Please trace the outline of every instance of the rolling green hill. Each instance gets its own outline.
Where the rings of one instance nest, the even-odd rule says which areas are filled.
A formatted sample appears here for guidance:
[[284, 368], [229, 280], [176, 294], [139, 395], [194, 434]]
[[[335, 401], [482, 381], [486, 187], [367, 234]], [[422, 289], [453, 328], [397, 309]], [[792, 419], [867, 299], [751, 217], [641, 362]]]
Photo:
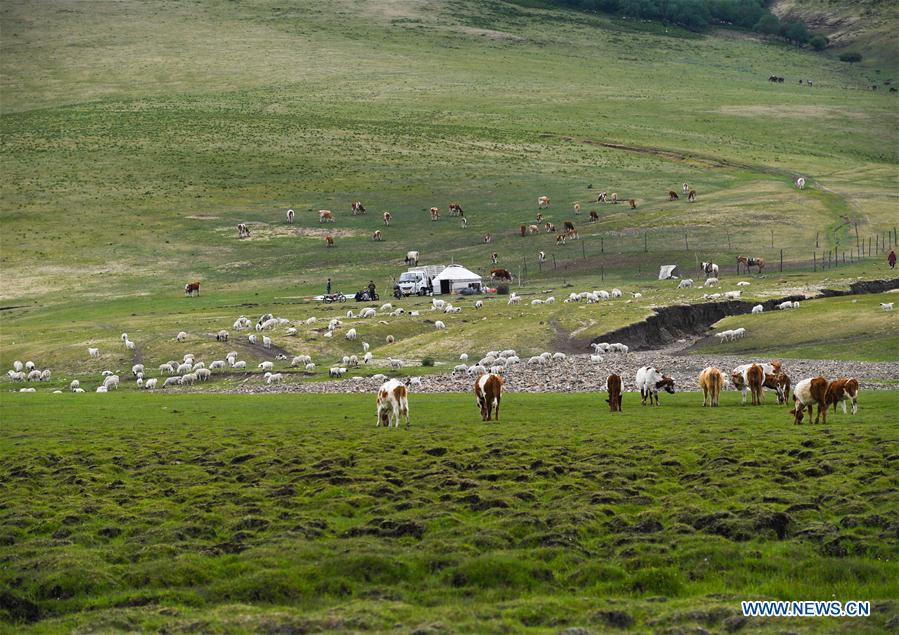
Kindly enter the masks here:
[[[754, 253], [774, 262], [783, 248], [787, 268], [804, 276], [815, 251], [853, 249], [855, 224], [862, 237], [886, 234], [895, 225], [897, 117], [895, 96], [861, 91], [868, 80], [838, 61], [731, 33], [701, 36], [657, 25], [497, 2], [233, 2], [9, 2], [0, 9], [3, 37], [0, 211], [0, 290], [4, 311], [1, 359], [34, 356], [55, 339], [53, 324], [63, 316], [77, 337], [64, 336], [74, 352], [86, 341], [114, 341], [133, 317], [143, 322], [135, 339], [164, 339], [199, 325], [185, 316], [202, 310], [224, 328], [240, 313], [259, 313], [318, 291], [327, 275], [349, 292], [373, 277], [384, 290], [402, 270], [407, 249], [420, 249], [426, 263], [456, 261], [487, 273], [492, 251], [533, 290], [618, 284], [634, 290], [651, 281], [659, 263], [676, 262], [689, 269], [704, 258], [732, 264], [737, 253]], [[572, 218], [581, 230], [582, 242], [555, 248], [552, 234], [520, 238], [518, 226], [535, 221], [537, 195], [554, 200], [546, 218], [558, 224]], [[426, 210], [456, 200], [465, 204], [468, 228], [445, 216], [432, 224]], [[636, 200], [637, 209], [588, 203], [601, 190]], [[187, 308], [180, 292], [185, 281], [202, 279], [204, 299]], [[699, 191], [698, 202], [667, 201], [667, 192], [686, 181]], [[371, 209], [367, 216], [351, 218], [348, 205], [359, 198]], [[334, 210], [336, 224], [320, 227], [318, 209]], [[249, 223], [253, 238], [237, 240], [236, 223]], [[797, 174], [810, 179], [803, 193], [791, 185]], [[284, 222], [287, 207], [299, 212], [294, 227]], [[390, 229], [381, 227], [382, 210], [394, 214]], [[766, 81], [773, 72], [789, 78], [783, 85]], [[325, 250], [322, 237], [331, 233], [337, 248]], [[547, 251], [549, 264], [538, 267], [537, 251]], [[380, 226], [385, 241], [375, 244], [370, 235]], [[796, 84], [796, 78], [815, 78], [815, 87]], [[586, 222], [591, 207], [600, 221]]]

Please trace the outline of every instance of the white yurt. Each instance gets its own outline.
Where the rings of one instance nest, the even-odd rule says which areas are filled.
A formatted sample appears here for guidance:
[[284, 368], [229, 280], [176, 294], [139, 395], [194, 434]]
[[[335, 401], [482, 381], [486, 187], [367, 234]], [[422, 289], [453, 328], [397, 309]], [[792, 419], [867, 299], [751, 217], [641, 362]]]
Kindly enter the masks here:
[[458, 264], [453, 264], [448, 266], [440, 273], [433, 280], [434, 295], [458, 293], [465, 289], [481, 290], [482, 282], [481, 276]]

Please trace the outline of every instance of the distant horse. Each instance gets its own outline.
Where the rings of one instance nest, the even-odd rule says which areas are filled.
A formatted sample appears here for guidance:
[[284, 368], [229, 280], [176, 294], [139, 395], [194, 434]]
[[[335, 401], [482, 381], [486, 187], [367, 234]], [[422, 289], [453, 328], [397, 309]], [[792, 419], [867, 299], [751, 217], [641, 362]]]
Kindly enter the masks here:
[[744, 265], [748, 272], [750, 267], [754, 266], [758, 267], [759, 275], [765, 266], [765, 260], [761, 257], [754, 257], [738, 256], [737, 259], [738, 263]]
[[700, 269], [705, 273], [706, 278], [718, 278], [719, 271], [719, 267], [717, 264], [710, 262], [702, 262]]

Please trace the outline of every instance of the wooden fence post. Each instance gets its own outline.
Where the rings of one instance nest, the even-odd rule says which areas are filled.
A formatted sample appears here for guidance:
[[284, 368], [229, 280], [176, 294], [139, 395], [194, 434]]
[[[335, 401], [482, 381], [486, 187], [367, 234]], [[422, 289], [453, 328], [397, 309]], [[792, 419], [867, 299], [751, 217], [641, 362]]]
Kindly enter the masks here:
[[819, 232], [816, 232], [816, 249], [819, 248]]
[[585, 242], [584, 240], [580, 240], [582, 247], [582, 257], [585, 261], [586, 260], [585, 249]]
[[556, 259], [554, 254], [551, 254], [551, 255], [553, 262], [553, 269], [555, 270], [557, 267]]
[[601, 253], [604, 253], [604, 237], [601, 237]]
[[813, 252], [813, 271], [817, 272], [817, 265], [816, 252]]
[[688, 242], [688, 236], [686, 230], [684, 233], [685, 246], [685, 250], [689, 251]]
[[604, 281], [604, 266], [601, 266], [601, 280]]
[[780, 249], [780, 272], [783, 272], [783, 249]]

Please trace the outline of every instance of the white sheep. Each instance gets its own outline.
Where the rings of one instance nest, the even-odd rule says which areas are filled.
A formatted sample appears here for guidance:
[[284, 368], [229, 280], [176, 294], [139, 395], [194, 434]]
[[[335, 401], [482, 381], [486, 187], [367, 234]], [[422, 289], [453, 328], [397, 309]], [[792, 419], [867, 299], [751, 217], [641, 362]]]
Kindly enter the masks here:
[[[87, 348], [90, 357], [93, 358], [99, 358], [100, 354], [99, 349], [97, 348]], [[16, 362], [19, 366], [20, 367], [16, 370], [21, 370], [21, 362]]]
[[484, 304], [482, 300], [477, 300], [474, 305], [475, 310], [476, 309], [480, 309], [483, 308]]
[[520, 302], [520, 296], [519, 296], [514, 292], [512, 292], [508, 300], [508, 305], [519, 304]]
[[27, 375], [27, 381], [40, 381], [41, 377], [41, 371], [36, 369], [30, 371]]
[[763, 305], [762, 304], [758, 304], [754, 306], [753, 307], [751, 311], [752, 314], [759, 314], [763, 313], [764, 309]]
[[[13, 368], [14, 372], [20, 372], [24, 369], [24, 364], [20, 361], [19, 360], [15, 360], [13, 364]], [[92, 350], [97, 350], [95, 349], [89, 349], [89, 351]]]
[[240, 316], [233, 324], [233, 328], [237, 330], [243, 330], [251, 328], [251, 323], [249, 319], [244, 316]]
[[543, 304], [543, 300], [539, 299], [535, 299], [531, 301], [531, 305], [541, 305]]
[[421, 377], [411, 377], [409, 381], [409, 385], [410, 387], [415, 386], [421, 388], [422, 384]]
[[286, 335], [289, 336], [296, 336], [298, 332], [296, 327], [289, 327], [286, 331]]
[[395, 343], [395, 338], [393, 335], [390, 335], [386, 336], [385, 340], [387, 344], [391, 344]]
[[80, 387], [80, 381], [76, 379], [71, 381], [69, 386], [70, 390], [74, 391], [75, 389]]
[[557, 301], [556, 300], [554, 296], [550, 296], [544, 300], [544, 304], [553, 304]]
[[895, 303], [892, 302], [888, 303], [880, 303], [880, 308], [884, 311], [892, 311], [893, 309], [894, 304]]
[[176, 372], [179, 374], [185, 374], [191, 372], [192, 368], [192, 364], [185, 362], [185, 363], [178, 365]]
[[611, 292], [611, 297], [614, 298], [618, 298], [622, 297], [622, 291], [618, 288], [613, 288]]
[[273, 363], [270, 361], [264, 361], [256, 366], [264, 372], [267, 371], [272, 371], [273, 369]]
[[359, 317], [364, 319], [368, 319], [376, 316], [376, 312], [375, 308], [368, 308], [364, 309], [360, 312]]
[[567, 357], [567, 355], [561, 352], [557, 352], [552, 355], [553, 362], [554, 361], [564, 361]]
[[269, 376], [266, 380], [267, 384], [280, 383], [283, 379], [283, 373], [274, 373]]
[[388, 379], [386, 375], [382, 374], [377, 374], [372, 376], [373, 381], [374, 380], [383, 381]]
[[219, 369], [223, 370], [225, 366], [225, 361], [223, 360], [215, 360], [210, 363], [209, 368], [210, 370], [214, 370]]
[[248, 339], [249, 343], [253, 345], [257, 344], [257, 336], [254, 334], [250, 334], [249, 336], [248, 334]]
[[603, 362], [603, 356], [596, 354], [591, 354], [590, 357], [590, 361], [594, 363], [599, 363]]
[[745, 336], [746, 330], [743, 326], [734, 330], [732, 335], [733, 339], [741, 338]]
[[437, 330], [445, 329], [446, 327], [445, 323], [442, 321], [439, 320], [435, 321], [434, 325]]
[[183, 356], [183, 362], [186, 363], [193, 364], [194, 360], [195, 357], [193, 353], [188, 353]]
[[136, 381], [136, 384], [137, 388], [142, 389], [143, 387], [143, 381], [142, 377], [138, 377]]
[[317, 320], [317, 318], [313, 316], [311, 317], [310, 317], [305, 320], [305, 324], [310, 325], [314, 324]]
[[706, 287], [711, 287], [717, 285], [719, 281], [719, 279], [715, 277], [711, 277], [707, 279], [706, 279], [703, 286]]
[[792, 304], [792, 308], [795, 309], [801, 308], [800, 307], [800, 302], [798, 301], [794, 301]]
[[85, 390], [79, 387], [80, 388], [75, 388], [73, 391], [73, 393], [85, 393]]
[[8, 376], [14, 381], [25, 381], [26, 376], [23, 371], [18, 371], [8, 370]]
[[384, 303], [380, 308], [381, 313], [382, 312], [387, 312], [391, 311], [393, 307], [391, 303]]
[[432, 299], [432, 310], [436, 310], [441, 311], [445, 308], [446, 302], [442, 300], [438, 299]]
[[159, 366], [158, 369], [160, 373], [166, 372], [170, 374], [172, 374], [175, 372], [175, 368], [169, 363], [164, 363]]
[[638, 292], [632, 292], [632, 295], [634, 299], [639, 299], [643, 297], [643, 294]]
[[747, 281], [738, 281], [736, 284], [741, 287], [750, 286], [751, 283]]
[[145, 369], [143, 364], [135, 364], [134, 366], [133, 364], [131, 371], [134, 376], [137, 376], [138, 373], [142, 373]]
[[135, 342], [131, 340], [127, 340], [125, 343], [126, 348], [129, 350], [134, 350], [136, 345], [135, 346]]
[[188, 336], [188, 335], [185, 331], [180, 331], [176, 336], [176, 340], [180, 343], [181, 343], [185, 342]]
[[[96, 392], [99, 393], [107, 393], [108, 391], [107, 387], [103, 385], [97, 387]], [[29, 389], [23, 389], [19, 392], [24, 391]], [[29, 390], [33, 391], [33, 388]]]
[[792, 309], [794, 304], [790, 301], [785, 301], [777, 305], [777, 309], [780, 310], [785, 310]]
[[163, 389], [164, 389], [170, 386], [177, 385], [181, 385], [181, 377], [173, 377], [175, 376], [166, 378], [163, 385]]
[[601, 290], [594, 292], [594, 296], [599, 298], [600, 299], [606, 300], [610, 299], [610, 295], [607, 291], [603, 290]]
[[461, 353], [459, 357], [460, 361], [465, 362], [467, 362], [469, 358], [469, 355], [466, 353]]
[[26, 361], [25, 364], [25, 370], [29, 372], [33, 370], [35, 370], [36, 366], [34, 362], [32, 361]]
[[333, 331], [326, 331], [322, 336], [329, 339], [333, 337]]
[[247, 366], [245, 361], [241, 360], [234, 363], [232, 367], [235, 370], [245, 370]]
[[678, 289], [682, 289], [686, 288], [693, 287], [694, 283], [693, 279], [686, 278], [686, 279], [681, 280], [677, 286]]
[[346, 368], [334, 367], [329, 367], [329, 378], [341, 378], [344, 373], [346, 372]]
[[453, 373], [466, 373], [468, 370], [468, 366], [465, 364], [460, 364], [455, 366], [454, 365]]
[[49, 381], [51, 378], [51, 371], [48, 369], [44, 369], [46, 370], [41, 371], [40, 377], [40, 381]]
[[363, 364], [367, 364], [371, 362], [373, 358], [373, 356], [371, 352], [366, 352], [363, 357]]
[[156, 388], [157, 382], [157, 378], [148, 378], [144, 384], [144, 389], [149, 390], [153, 390]]
[[357, 337], [357, 332], [355, 328], [351, 328], [346, 332], [345, 337], [347, 340], [351, 341], [355, 341]]
[[736, 300], [740, 298], [742, 292], [740, 291], [728, 291], [724, 293], [724, 298], [732, 300]]
[[105, 378], [102, 385], [108, 389], [117, 389], [119, 384], [119, 375], [112, 375]]
[[352, 310], [348, 310], [346, 313], [346, 318], [349, 319], [353, 319], [357, 316], [355, 316], [353, 311]]
[[193, 385], [197, 379], [197, 375], [193, 373], [189, 373], [182, 376], [181, 379], [181, 385]]
[[198, 379], [202, 381], [206, 381], [210, 378], [211, 374], [211, 370], [206, 368], [199, 368], [194, 373]]
[[316, 366], [315, 364], [310, 362], [305, 365], [305, 371], [310, 372], [314, 371], [314, 370]]
[[267, 336], [263, 336], [262, 340], [262, 344], [263, 348], [270, 349], [272, 345], [272, 342], [271, 338]]

